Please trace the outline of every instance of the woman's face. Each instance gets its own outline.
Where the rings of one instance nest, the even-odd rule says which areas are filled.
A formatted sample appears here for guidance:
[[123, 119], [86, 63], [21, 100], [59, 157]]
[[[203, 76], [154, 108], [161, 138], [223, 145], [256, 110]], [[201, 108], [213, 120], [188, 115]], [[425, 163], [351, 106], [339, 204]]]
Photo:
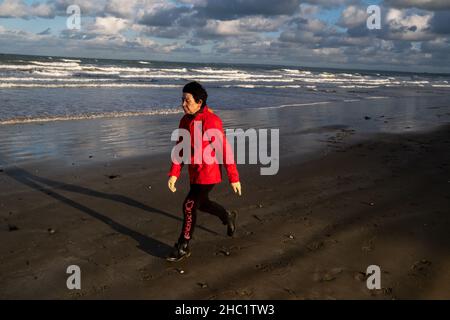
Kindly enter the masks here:
[[194, 114], [198, 111], [199, 111], [202, 105], [202, 100], [199, 101], [199, 103], [197, 103], [191, 93], [183, 93], [182, 102], [182, 107], [186, 115], [187, 114]]

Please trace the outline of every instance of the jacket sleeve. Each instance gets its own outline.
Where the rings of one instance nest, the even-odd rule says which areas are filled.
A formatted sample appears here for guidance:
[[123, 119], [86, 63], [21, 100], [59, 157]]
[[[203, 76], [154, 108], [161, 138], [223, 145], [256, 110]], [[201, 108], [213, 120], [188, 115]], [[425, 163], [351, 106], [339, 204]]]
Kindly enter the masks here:
[[[167, 175], [170, 177], [171, 176], [179, 177], [184, 164], [183, 162], [180, 163], [171, 157], [171, 166], [170, 170]], [[180, 122], [179, 127], [180, 129], [184, 128], [183, 123], [183, 119], [185, 118], [182, 118]], [[177, 143], [176, 141], [176, 145], [179, 144], [182, 140], [181, 136], [180, 138], [179, 136]], [[183, 154], [183, 150], [181, 150], [180, 155], [182, 158]]]
[[[220, 132], [219, 140], [219, 144], [223, 147], [222, 158], [223, 156], [223, 164], [226, 170], [229, 181], [231, 183], [239, 182], [240, 180], [239, 175], [235, 161], [233, 151], [228, 141], [224, 132], [222, 121], [219, 117], [214, 117], [212, 123], [207, 127], [212, 127], [219, 130]], [[232, 159], [232, 162], [228, 163], [227, 158]]]

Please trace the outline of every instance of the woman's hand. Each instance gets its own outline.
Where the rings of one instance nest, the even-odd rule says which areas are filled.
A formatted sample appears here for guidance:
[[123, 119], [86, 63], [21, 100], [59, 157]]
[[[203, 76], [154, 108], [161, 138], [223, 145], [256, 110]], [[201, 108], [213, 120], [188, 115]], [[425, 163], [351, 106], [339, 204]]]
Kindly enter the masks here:
[[240, 182], [234, 182], [236, 183], [231, 183], [231, 186], [234, 192], [239, 194], [240, 197], [241, 195], [241, 186]]
[[172, 192], [176, 192], [176, 189], [175, 184], [177, 180], [177, 177], [175, 176], [170, 176], [169, 180], [168, 181], [168, 187]]

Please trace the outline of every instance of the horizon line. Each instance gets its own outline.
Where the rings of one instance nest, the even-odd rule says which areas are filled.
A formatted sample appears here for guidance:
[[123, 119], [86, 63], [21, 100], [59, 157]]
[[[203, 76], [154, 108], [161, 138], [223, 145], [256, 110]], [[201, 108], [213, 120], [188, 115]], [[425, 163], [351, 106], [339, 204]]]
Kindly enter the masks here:
[[415, 72], [411, 71], [404, 71], [396, 69], [387, 70], [383, 69], [371, 69], [355, 68], [347, 67], [349, 68], [327, 67], [313, 67], [307, 66], [295, 65], [260, 63], [242, 62], [238, 63], [224, 62], [192, 62], [176, 60], [172, 60], [144, 59], [145, 58], [140, 59], [106, 58], [92, 57], [74, 56], [52, 55], [38, 55], [34, 54], [14, 53], [4, 53], [0, 52], [0, 55], [12, 55], [32, 57], [41, 57], [46, 58], [50, 57], [55, 58], [84, 59], [109, 60], [115, 60], [137, 62], [141, 61], [154, 62], [180, 63], [191, 64], [199, 64], [204, 65], [213, 64], [222, 65], [229, 64], [227, 65], [245, 66], [247, 65], [269, 67], [278, 67], [312, 69], [326, 69], [348, 71], [358, 71], [365, 72], [363, 71], [378, 72], [395, 72], [409, 74], [418, 74], [439, 75], [450, 76], [450, 72], [429, 72], [419, 71]]

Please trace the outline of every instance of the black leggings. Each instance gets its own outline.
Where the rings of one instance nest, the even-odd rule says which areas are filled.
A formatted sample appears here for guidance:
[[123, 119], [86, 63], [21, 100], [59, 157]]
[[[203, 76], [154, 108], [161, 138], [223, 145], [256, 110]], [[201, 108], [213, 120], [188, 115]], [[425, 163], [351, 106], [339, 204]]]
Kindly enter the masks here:
[[219, 204], [210, 200], [209, 197], [209, 193], [215, 185], [213, 184], [191, 184], [189, 192], [183, 204], [183, 210], [184, 218], [181, 235], [180, 236], [179, 241], [189, 241], [192, 237], [196, 222], [196, 213], [198, 209], [216, 216], [221, 220], [223, 224], [227, 224], [227, 218], [228, 214], [225, 208], [224, 208]]

